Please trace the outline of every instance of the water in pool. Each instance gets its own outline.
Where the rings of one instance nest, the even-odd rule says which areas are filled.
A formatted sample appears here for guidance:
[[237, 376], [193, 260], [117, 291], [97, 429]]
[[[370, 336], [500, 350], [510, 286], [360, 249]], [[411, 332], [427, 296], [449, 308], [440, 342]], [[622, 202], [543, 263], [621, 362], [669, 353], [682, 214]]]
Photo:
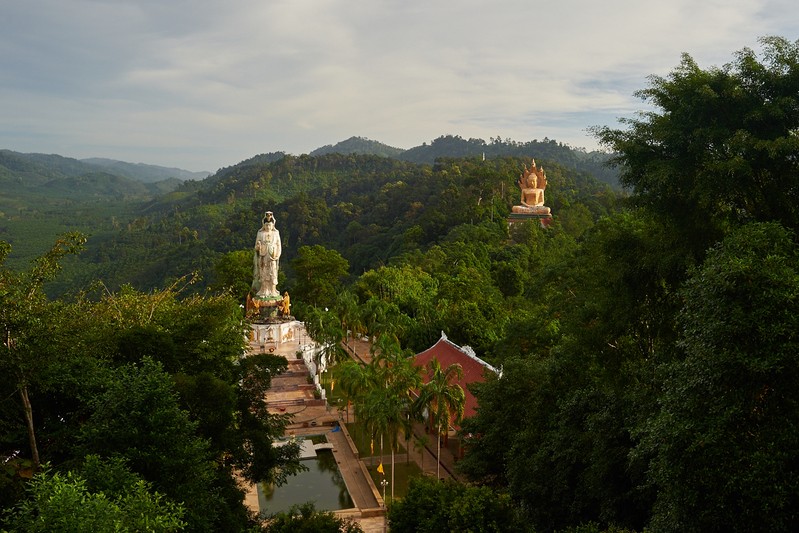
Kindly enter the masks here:
[[355, 507], [353, 501], [347, 490], [346, 486], [332, 452], [328, 450], [318, 450], [315, 458], [300, 461], [309, 470], [290, 477], [285, 485], [277, 487], [267, 483], [258, 483], [259, 506], [261, 510], [261, 514], [265, 516], [289, 510], [291, 506], [311, 501], [315, 503], [316, 509], [330, 511]]

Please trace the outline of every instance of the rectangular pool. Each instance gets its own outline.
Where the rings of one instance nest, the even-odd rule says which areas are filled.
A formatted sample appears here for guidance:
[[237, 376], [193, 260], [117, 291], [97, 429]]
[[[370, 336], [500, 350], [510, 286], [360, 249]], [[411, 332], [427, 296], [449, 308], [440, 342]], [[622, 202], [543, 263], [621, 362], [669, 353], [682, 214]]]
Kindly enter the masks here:
[[309, 469], [289, 478], [286, 484], [278, 487], [266, 482], [258, 483], [257, 487], [260, 511], [262, 516], [266, 516], [290, 510], [291, 506], [313, 501], [317, 510], [330, 511], [353, 508], [354, 503], [348, 491], [333, 454], [332, 450], [317, 450], [315, 458], [301, 460], [301, 463]]

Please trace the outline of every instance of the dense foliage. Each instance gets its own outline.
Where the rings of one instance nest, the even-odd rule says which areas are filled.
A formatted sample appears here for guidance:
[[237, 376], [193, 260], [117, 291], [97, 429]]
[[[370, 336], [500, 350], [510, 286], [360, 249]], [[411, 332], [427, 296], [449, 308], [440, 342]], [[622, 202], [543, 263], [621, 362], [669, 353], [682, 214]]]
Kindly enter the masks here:
[[[297, 461], [298, 445], [272, 447], [273, 440], [283, 435], [288, 418], [268, 413], [264, 398], [272, 376], [286, 368], [286, 360], [265, 354], [242, 359], [246, 326], [239, 306], [229, 295], [180, 297], [180, 284], [147, 294], [126, 288], [117, 293], [87, 294], [72, 302], [46, 300], [41, 284], [54, 275], [64, 254], [76, 251], [83, 239], [80, 235], [68, 235], [24, 273], [0, 267], [0, 325], [3, 335], [1, 369], [8, 378], [0, 384], [3, 400], [0, 404], [0, 445], [5, 465], [0, 474], [0, 491], [4, 508], [17, 503], [17, 511], [9, 515], [9, 527], [26, 530], [53, 513], [62, 513], [65, 532], [77, 518], [69, 513], [75, 501], [87, 501], [86, 518], [97, 515], [102, 531], [126, 521], [127, 506], [149, 513], [166, 524], [163, 530], [240, 531], [257, 523], [244, 507], [238, 477], [252, 482], [267, 479], [279, 484], [301, 467]], [[25, 479], [47, 462], [54, 471], [36, 477], [25, 501]], [[120, 481], [106, 490], [95, 490], [91, 480]], [[97, 461], [112, 468], [114, 476], [96, 475]], [[56, 502], [53, 494], [66, 499]]]
[[[585, 171], [575, 170], [573, 151], [564, 146], [553, 152], [554, 159], [541, 159], [533, 146], [513, 144], [515, 157], [503, 157], [501, 150], [484, 162], [477, 151], [472, 159], [447, 159], [444, 140], [437, 163], [410, 163], [379, 156], [332, 153], [316, 156], [292, 156], [280, 153], [260, 155], [221, 170], [207, 180], [183, 182], [177, 190], [146, 202], [122, 202], [123, 194], [81, 205], [78, 198], [65, 200], [43, 213], [42, 208], [55, 201], [49, 198], [45, 204], [20, 192], [8, 198], [8, 206], [0, 206], [0, 219], [8, 225], [17, 257], [31, 257], [61, 230], [80, 229], [90, 234], [88, 253], [65, 263], [65, 272], [59, 283], [49, 287], [50, 294], [61, 294], [101, 278], [112, 291], [127, 283], [141, 290], [154, 289], [193, 271], [201, 274], [198, 290], [215, 284], [214, 266], [222, 254], [250, 249], [253, 232], [265, 210], [274, 210], [284, 242], [284, 264], [288, 266], [300, 247], [320, 245], [339, 251], [355, 273], [390, 262], [394, 257], [435, 243], [450, 229], [460, 224], [502, 220], [518, 195], [517, 176], [533, 156], [547, 167], [550, 183], [548, 201], [571, 231], [580, 232], [615, 204], [612, 189], [594, 181]], [[284, 267], [287, 288], [293, 288], [292, 269]], [[13, 267], [21, 268], [25, 265], [12, 256]], [[10, 216], [15, 209], [21, 216]]]
[[42, 472], [35, 475], [27, 488], [30, 498], [21, 502], [10, 514], [7, 521], [10, 532], [31, 533], [37, 532], [48, 533], [107, 533], [148, 531], [162, 533], [184, 530], [186, 523], [182, 520], [183, 508], [156, 492], [152, 492], [148, 483], [126, 468], [123, 463], [104, 463], [96, 457], [89, 457], [80, 475], [73, 472], [61, 473]]
[[362, 530], [358, 524], [346, 519], [340, 518], [330, 512], [317, 511], [312, 503], [308, 503], [292, 507], [289, 511], [270, 516], [267, 520], [263, 529], [264, 533], [362, 533]]
[[517, 511], [506, 494], [497, 494], [488, 488], [469, 486], [450, 481], [442, 482], [423, 477], [412, 480], [406, 497], [390, 506], [388, 516], [390, 530], [395, 533], [432, 533], [444, 531], [495, 532], [511, 533], [528, 531], [519, 517]]
[[798, 184], [799, 43], [764, 38], [764, 62], [747, 49], [722, 69], [700, 70], [688, 56], [669, 78], [652, 78], [650, 88], [640, 92], [656, 109], [626, 122], [626, 130], [602, 129], [598, 132], [622, 164], [622, 181], [633, 188], [634, 209], [611, 216], [590, 228], [553, 274], [544, 268], [539, 286], [540, 310], [530, 309], [527, 337], [505, 361], [503, 376], [478, 387], [479, 413], [463, 426], [471, 445], [460, 468], [470, 479], [508, 491], [536, 527], [545, 530], [575, 527], [582, 523], [661, 531], [793, 530], [797, 525], [796, 498], [797, 462], [788, 451], [796, 448], [796, 364], [797, 228], [795, 195]]
[[773, 220], [794, 228], [799, 222], [799, 190], [796, 179], [799, 163], [795, 156], [799, 148], [799, 109], [797, 105], [797, 77], [799, 73], [799, 50], [795, 44], [780, 38], [763, 38], [763, 61], [750, 49], [741, 50], [730, 63], [722, 67], [702, 70], [688, 54], [668, 77], [653, 77], [649, 87], [639, 92], [640, 96], [659, 111], [645, 114], [641, 119], [625, 119], [626, 129], [600, 128], [597, 132], [600, 139], [617, 154], [615, 161], [624, 165], [620, 180], [635, 192], [636, 201], [670, 222], [692, 253], [701, 254], [735, 225], [760, 220]]

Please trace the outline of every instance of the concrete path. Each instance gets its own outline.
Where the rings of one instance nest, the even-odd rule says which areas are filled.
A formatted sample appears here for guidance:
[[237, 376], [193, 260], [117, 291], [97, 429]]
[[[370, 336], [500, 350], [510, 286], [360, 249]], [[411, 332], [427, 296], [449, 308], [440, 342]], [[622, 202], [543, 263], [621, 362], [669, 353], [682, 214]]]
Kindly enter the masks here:
[[378, 509], [382, 502], [378, 502], [372, 481], [363, 465], [354, 454], [344, 431], [327, 432], [327, 438], [334, 446], [334, 454], [350, 494], [357, 508], [362, 509]]
[[[308, 343], [308, 338], [299, 324], [293, 339], [281, 344], [265, 346], [253, 342], [250, 346], [250, 353], [268, 352], [285, 357], [288, 363], [288, 371], [272, 378], [272, 384], [266, 396], [269, 411], [274, 414], [290, 414], [293, 418], [286, 431], [287, 436], [325, 435], [333, 447], [333, 453], [348, 490], [355, 504], [355, 508], [334, 512], [339, 516], [352, 519], [360, 524], [365, 533], [376, 533], [385, 531], [386, 526], [385, 511], [382, 500], [363, 463], [358, 459], [355, 447], [344, 428], [338, 431], [332, 431], [339, 423], [341, 414], [337, 410], [314, 398], [314, 386], [308, 383], [309, 374], [302, 361], [296, 358], [296, 352], [301, 349], [301, 342]], [[250, 485], [244, 502], [255, 512], [260, 512], [256, 486]]]

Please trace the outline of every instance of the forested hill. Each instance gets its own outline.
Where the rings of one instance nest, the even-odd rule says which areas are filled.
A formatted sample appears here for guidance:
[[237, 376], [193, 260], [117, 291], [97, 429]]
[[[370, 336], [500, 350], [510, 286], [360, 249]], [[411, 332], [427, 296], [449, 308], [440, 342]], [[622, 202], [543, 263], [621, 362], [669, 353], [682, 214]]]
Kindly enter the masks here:
[[174, 189], [181, 184], [180, 178], [188, 177], [187, 171], [147, 165], [140, 166], [109, 160], [89, 162], [51, 154], [23, 153], [0, 149], [0, 239], [9, 243], [12, 247], [7, 263], [15, 268], [23, 268], [32, 259], [50, 247], [57, 235], [70, 231], [79, 231], [96, 236], [105, 233], [116, 233], [127, 220], [135, 218], [141, 209], [141, 202], [148, 201]]
[[[133, 220], [116, 233], [90, 239], [87, 252], [79, 259], [84, 264], [76, 284], [102, 279], [112, 288], [128, 282], [139, 288], [159, 287], [167, 280], [198, 270], [204, 277], [198, 287], [214, 282], [213, 268], [221, 254], [251, 248], [252, 240], [266, 209], [275, 212], [284, 247], [281, 270], [291, 277], [290, 262], [301, 246], [320, 245], [339, 251], [350, 263], [353, 274], [391, 261], [394, 257], [426, 248], [446, 238], [447, 233], [464, 224], [501, 224], [513, 204], [518, 202], [518, 175], [531, 158], [461, 158], [441, 159], [433, 166], [377, 156], [330, 154], [317, 157], [277, 154], [258, 156], [224, 169], [203, 182], [187, 182], [173, 192], [150, 204]], [[607, 211], [617, 197], [610, 188], [587, 174], [544, 159], [536, 160], [546, 168], [549, 180], [547, 203], [565, 224], [589, 224]]]
[[405, 150], [361, 137], [352, 137], [335, 145], [328, 145], [314, 150], [309, 154], [314, 156], [332, 153], [368, 155], [375, 155], [394, 158], [409, 162], [433, 164], [438, 158], [453, 157], [533, 157], [547, 159], [589, 174], [615, 188], [619, 188], [618, 170], [607, 165], [610, 155], [599, 151], [588, 152], [584, 149], [574, 148], [547, 138], [542, 141], [517, 142], [510, 139], [492, 138], [489, 143], [482, 139], [471, 138], [467, 140], [459, 136], [445, 135], [427, 143]]
[[193, 173], [179, 169], [171, 169], [150, 165], [136, 165], [119, 161], [100, 159], [79, 160], [54, 154], [20, 153], [8, 150], [0, 150], [0, 183], [7, 192], [12, 191], [20, 195], [28, 194], [59, 199], [100, 197], [117, 198], [139, 198], [161, 194], [172, 190], [184, 179], [202, 179], [209, 173]]
[[457, 136], [448, 135], [439, 137], [431, 142], [405, 151], [397, 157], [406, 161], [425, 163], [432, 163], [440, 157], [532, 157], [554, 161], [565, 167], [570, 167], [590, 174], [597, 179], [618, 189], [618, 170], [607, 165], [610, 155], [599, 151], [589, 152], [546, 138], [542, 141], [534, 140], [526, 142], [519, 142], [509, 139], [503, 140], [499, 137], [492, 139], [488, 143], [484, 140], [471, 138], [467, 140]]
[[132, 163], [110, 159], [102, 158], [88, 158], [80, 161], [103, 168], [112, 173], [146, 183], [150, 183], [174, 179], [182, 181], [185, 180], [201, 180], [206, 178], [212, 173], [205, 171], [195, 172], [173, 167], [165, 167], [141, 163]]
[[380, 142], [371, 140], [361, 137], [352, 137], [335, 145], [327, 145], [312, 151], [309, 155], [316, 156], [325, 155], [331, 153], [369, 155], [375, 155], [389, 157], [400, 158], [404, 150], [387, 145]]

